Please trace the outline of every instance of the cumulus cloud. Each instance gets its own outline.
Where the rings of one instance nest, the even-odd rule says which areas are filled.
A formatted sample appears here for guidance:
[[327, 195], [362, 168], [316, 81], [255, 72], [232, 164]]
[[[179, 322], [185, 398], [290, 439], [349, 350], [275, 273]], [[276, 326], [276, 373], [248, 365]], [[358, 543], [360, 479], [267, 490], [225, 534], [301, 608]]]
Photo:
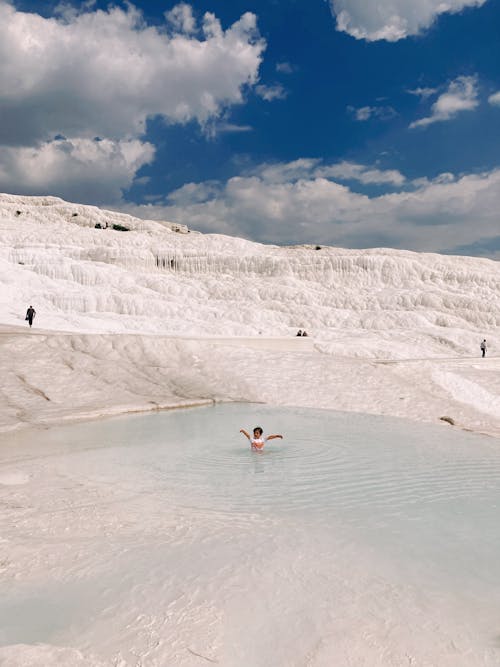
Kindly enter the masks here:
[[415, 89], [410, 89], [406, 91], [410, 94], [419, 97], [424, 100], [430, 97], [438, 92], [438, 89], [429, 87], [418, 87]]
[[373, 114], [375, 108], [368, 106], [356, 108], [349, 106], [348, 111], [352, 113], [357, 121], [363, 122], [369, 120]]
[[[194, 120], [204, 124], [222, 116], [228, 107], [243, 102], [245, 87], [256, 85], [265, 42], [258, 35], [255, 15], [247, 13], [224, 31], [214, 14], [206, 13], [198, 25], [188, 4], [182, 3], [167, 13], [165, 26], [148, 26], [140, 12], [130, 3], [124, 9], [113, 5], [106, 10], [94, 10], [92, 2], [82, 3], [78, 11], [68, 5], [60, 5], [56, 17], [45, 18], [37, 14], [18, 11], [9, 1], [0, 0], [0, 146], [15, 148], [27, 147], [37, 156], [45, 151], [54, 137], [61, 135], [78, 145], [97, 136], [119, 145], [142, 136], [148, 118], [161, 115], [168, 123], [184, 123]], [[29, 169], [28, 152], [16, 163]], [[6, 153], [0, 152], [0, 169], [5, 173]], [[0, 189], [6, 189], [6, 181], [0, 181]], [[55, 145], [51, 148], [59, 154], [60, 148]]]
[[347, 111], [352, 114], [356, 121], [363, 122], [370, 120], [372, 118], [377, 118], [381, 120], [388, 120], [395, 117], [397, 114], [393, 108], [389, 106], [366, 106], [357, 108], [352, 106], [348, 106]]
[[384, 170], [346, 161], [344, 161], [333, 165], [320, 167], [315, 170], [315, 175], [323, 177], [332, 178], [343, 181], [357, 181], [363, 184], [386, 185], [392, 185], [399, 186], [406, 182], [406, 178], [397, 170]]
[[303, 158], [285, 163], [263, 163], [249, 172], [249, 176], [254, 176], [266, 183], [270, 183], [274, 184], [292, 182], [302, 179], [309, 179], [320, 166], [321, 162], [318, 158]]
[[473, 111], [479, 104], [477, 78], [474, 76], [460, 76], [449, 84], [447, 91], [440, 95], [431, 108], [431, 115], [418, 120], [410, 124], [410, 128], [425, 127], [436, 122], [448, 121], [452, 119], [459, 113], [463, 111]]
[[196, 23], [191, 6], [185, 3], [180, 3], [171, 10], [165, 13], [165, 17], [167, 21], [171, 26], [175, 32], [184, 33], [189, 35], [195, 33], [197, 28]]
[[85, 12], [74, 17], [69, 22], [16, 11], [12, 5], [0, 0], [0, 109], [3, 121], [0, 127], [0, 143], [31, 143], [37, 140], [46, 140], [55, 134], [117, 138], [142, 132], [148, 116], [161, 115], [173, 122], [185, 122], [195, 119], [202, 123], [220, 112], [224, 106], [241, 102], [243, 85], [256, 83], [264, 44], [257, 36], [255, 15], [248, 13], [224, 32], [213, 14], [205, 14], [200, 36], [166, 35], [160, 28], [147, 26], [138, 10], [129, 5], [127, 10], [112, 6], [108, 11]]
[[[206, 232], [231, 234], [273, 243], [317, 243], [350, 247], [390, 246], [425, 251], [453, 251], [481, 241], [483, 252], [489, 241], [498, 237], [498, 211], [500, 207], [500, 170], [459, 176], [447, 173], [433, 180], [409, 181], [399, 172], [374, 168], [353, 163], [323, 164], [320, 160], [304, 159], [288, 163], [262, 166], [247, 174], [230, 179], [226, 182], [191, 183], [174, 192], [163, 205], [147, 207], [128, 207], [128, 211], [143, 217], [172, 220]], [[391, 185], [391, 192], [371, 197], [339, 182], [339, 173], [346, 175], [355, 174], [352, 180], [386, 182]]]
[[500, 91], [493, 94], [488, 97], [488, 101], [491, 105], [496, 106], [500, 106]]
[[287, 92], [281, 84], [268, 85], [260, 84], [255, 87], [256, 93], [263, 99], [267, 101], [282, 100], [287, 98]]
[[280, 73], [288, 74], [292, 74], [295, 70], [294, 66], [288, 62], [284, 61], [285, 62], [280, 62], [276, 64], [276, 71]]
[[[45, 195], [53, 192], [54, 183], [57, 183], [57, 194], [65, 199], [81, 201], [82, 197], [97, 204], [120, 201], [122, 186], [131, 182], [139, 168], [152, 161], [154, 154], [154, 146], [135, 139], [116, 141], [110, 140], [72, 139], [61, 139], [43, 143], [36, 147], [3, 147], [0, 161], [0, 184], [5, 191]], [[91, 193], [91, 197], [84, 197], [87, 192]]]
[[95, 7], [97, 0], [85, 0], [80, 3], [78, 8], [70, 2], [63, 1], [57, 4], [54, 9], [54, 15], [62, 17], [65, 20], [69, 22], [75, 19], [80, 14], [86, 11], [90, 11]]
[[412, 35], [416, 35], [430, 26], [441, 13], [456, 13], [468, 7], [481, 7], [487, 0], [419, 0], [379, 0], [375, 2], [370, 2], [366, 0], [330, 0], [332, 11], [336, 17], [337, 30], [345, 32], [357, 39], [364, 39], [368, 41], [384, 40], [394, 42]]

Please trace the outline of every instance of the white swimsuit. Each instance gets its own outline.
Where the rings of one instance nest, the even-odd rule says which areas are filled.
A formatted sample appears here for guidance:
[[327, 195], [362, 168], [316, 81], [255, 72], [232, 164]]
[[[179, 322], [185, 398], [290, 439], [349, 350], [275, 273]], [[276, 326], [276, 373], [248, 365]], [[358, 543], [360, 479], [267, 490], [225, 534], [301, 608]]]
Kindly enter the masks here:
[[267, 437], [262, 437], [258, 438], [252, 437], [250, 439], [252, 449], [262, 449], [264, 445], [267, 441]]

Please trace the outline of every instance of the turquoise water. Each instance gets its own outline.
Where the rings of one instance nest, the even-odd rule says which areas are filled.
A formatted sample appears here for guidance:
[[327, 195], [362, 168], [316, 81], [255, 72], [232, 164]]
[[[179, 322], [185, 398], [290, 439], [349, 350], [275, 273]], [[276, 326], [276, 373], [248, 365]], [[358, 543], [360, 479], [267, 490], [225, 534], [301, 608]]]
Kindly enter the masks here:
[[[226, 588], [228, 579], [250, 578], [241, 584], [247, 596], [267, 619], [266, 626], [282, 633], [292, 655], [307, 645], [306, 635], [276, 626], [276, 616], [290, 617], [290, 606], [303, 619], [304, 608], [299, 612], [301, 596], [307, 596], [307, 614], [318, 617], [307, 631], [323, 641], [341, 616], [362, 625], [371, 614], [379, 619], [372, 632], [374, 649], [368, 647], [368, 629], [355, 665], [396, 665], [406, 651], [416, 665], [500, 665], [497, 639], [500, 634], [500, 531], [497, 526], [500, 503], [500, 443], [495, 439], [464, 433], [446, 425], [431, 426], [387, 418], [353, 414], [234, 404], [214, 407], [127, 417], [37, 431], [36, 436], [14, 435], [1, 445], [0, 486], [3, 472], [13, 470], [44, 479], [39, 487], [9, 487], [11, 497], [35, 503], [39, 516], [68, 512], [71, 518], [88, 511], [91, 487], [96, 524], [127, 512], [134, 531], [148, 531], [131, 546], [127, 532], [127, 554], [134, 553], [134, 586], [154, 587], [156, 578], [161, 581], [168, 561], [173, 582], [186, 577], [186, 563], [197, 563], [197, 590], [225, 609], [235, 602]], [[248, 628], [241, 636], [233, 629], [234, 654], [221, 664], [263, 665], [278, 653], [265, 641], [267, 629], [260, 629], [257, 641]], [[10, 618], [27, 597], [24, 587], [22, 601], [10, 584], [0, 605], [0, 641], [6, 644], [23, 640], [23, 629]], [[129, 571], [122, 560], [124, 539], [113, 523], [114, 544], [109, 563], [107, 608], [114, 596], [124, 602], [116, 572]], [[254, 452], [239, 431], [260, 425], [266, 433], [282, 433], [285, 439], [269, 441], [263, 452]], [[82, 619], [73, 619], [72, 630], [66, 634], [60, 617], [52, 634], [76, 647], [80, 636], [89, 636], [88, 645], [97, 642]], [[288, 653], [279, 653], [281, 664], [327, 664], [350, 651], [337, 639], [321, 659], [292, 663]], [[63, 597], [67, 616], [72, 594], [99, 619], [100, 605], [77, 588]], [[167, 514], [184, 525], [183, 538], [174, 540], [162, 525]], [[39, 629], [25, 635], [33, 641], [55, 640], [50, 631]], [[283, 595], [266, 600], [263, 581], [283, 589]], [[266, 563], [265, 573], [252, 570], [256, 558]], [[54, 591], [42, 594], [42, 600], [54, 603]], [[35, 617], [41, 605], [39, 596], [35, 607], [26, 616]], [[420, 638], [412, 623], [426, 628]], [[418, 657], [427, 641], [429, 655]], [[149, 567], [141, 567], [147, 551]], [[71, 494], [71, 502], [64, 498], [64, 488]], [[77, 484], [82, 487], [79, 510]], [[312, 590], [321, 600], [308, 599]], [[200, 549], [204, 554], [205, 564], [199, 562]]]

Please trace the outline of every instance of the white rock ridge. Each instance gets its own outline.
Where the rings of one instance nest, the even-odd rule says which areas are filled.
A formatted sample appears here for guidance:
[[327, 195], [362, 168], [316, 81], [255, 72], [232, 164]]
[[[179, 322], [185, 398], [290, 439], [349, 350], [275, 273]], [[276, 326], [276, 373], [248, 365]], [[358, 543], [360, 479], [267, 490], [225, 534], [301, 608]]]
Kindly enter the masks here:
[[[496, 357], [500, 344], [500, 264], [492, 260], [385, 249], [355, 250], [317, 246], [277, 247], [226, 236], [198, 234], [180, 225], [142, 220], [123, 214], [65, 202], [56, 198], [0, 195], [0, 357], [8, 372], [3, 375], [1, 428], [14, 428], [24, 423], [39, 423], [75, 416], [95, 416], [128, 410], [180, 405], [210, 400], [246, 400], [391, 414], [429, 421], [449, 414], [458, 425], [494, 433], [500, 432], [500, 388]], [[37, 312], [32, 331], [28, 329], [23, 316], [31, 303]], [[480, 359], [479, 342], [486, 337], [488, 344], [487, 359]], [[298, 328], [307, 329], [310, 339], [294, 338]]]

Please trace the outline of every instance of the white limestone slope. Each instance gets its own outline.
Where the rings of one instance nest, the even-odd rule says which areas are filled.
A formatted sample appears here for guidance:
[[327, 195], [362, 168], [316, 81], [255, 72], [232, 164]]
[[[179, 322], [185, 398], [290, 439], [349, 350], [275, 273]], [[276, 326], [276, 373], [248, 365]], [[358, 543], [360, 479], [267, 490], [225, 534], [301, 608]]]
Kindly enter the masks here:
[[[498, 378], [500, 339], [500, 264], [491, 260], [381, 249], [361, 250], [321, 247], [275, 247], [219, 235], [201, 235], [174, 224], [140, 220], [127, 215], [69, 203], [53, 198], [0, 195], [0, 357], [5, 371], [2, 382], [0, 427], [9, 428], [78, 416], [95, 416], [129, 410], [216, 400], [248, 400], [389, 414], [434, 421], [447, 414], [463, 427], [500, 434], [500, 382]], [[34, 329], [29, 333], [23, 319], [29, 303], [37, 310]], [[479, 342], [486, 337], [489, 347], [487, 359], [479, 359]], [[307, 328], [310, 339], [293, 338], [298, 327]], [[126, 226], [128, 231], [112, 230], [113, 225]]]

